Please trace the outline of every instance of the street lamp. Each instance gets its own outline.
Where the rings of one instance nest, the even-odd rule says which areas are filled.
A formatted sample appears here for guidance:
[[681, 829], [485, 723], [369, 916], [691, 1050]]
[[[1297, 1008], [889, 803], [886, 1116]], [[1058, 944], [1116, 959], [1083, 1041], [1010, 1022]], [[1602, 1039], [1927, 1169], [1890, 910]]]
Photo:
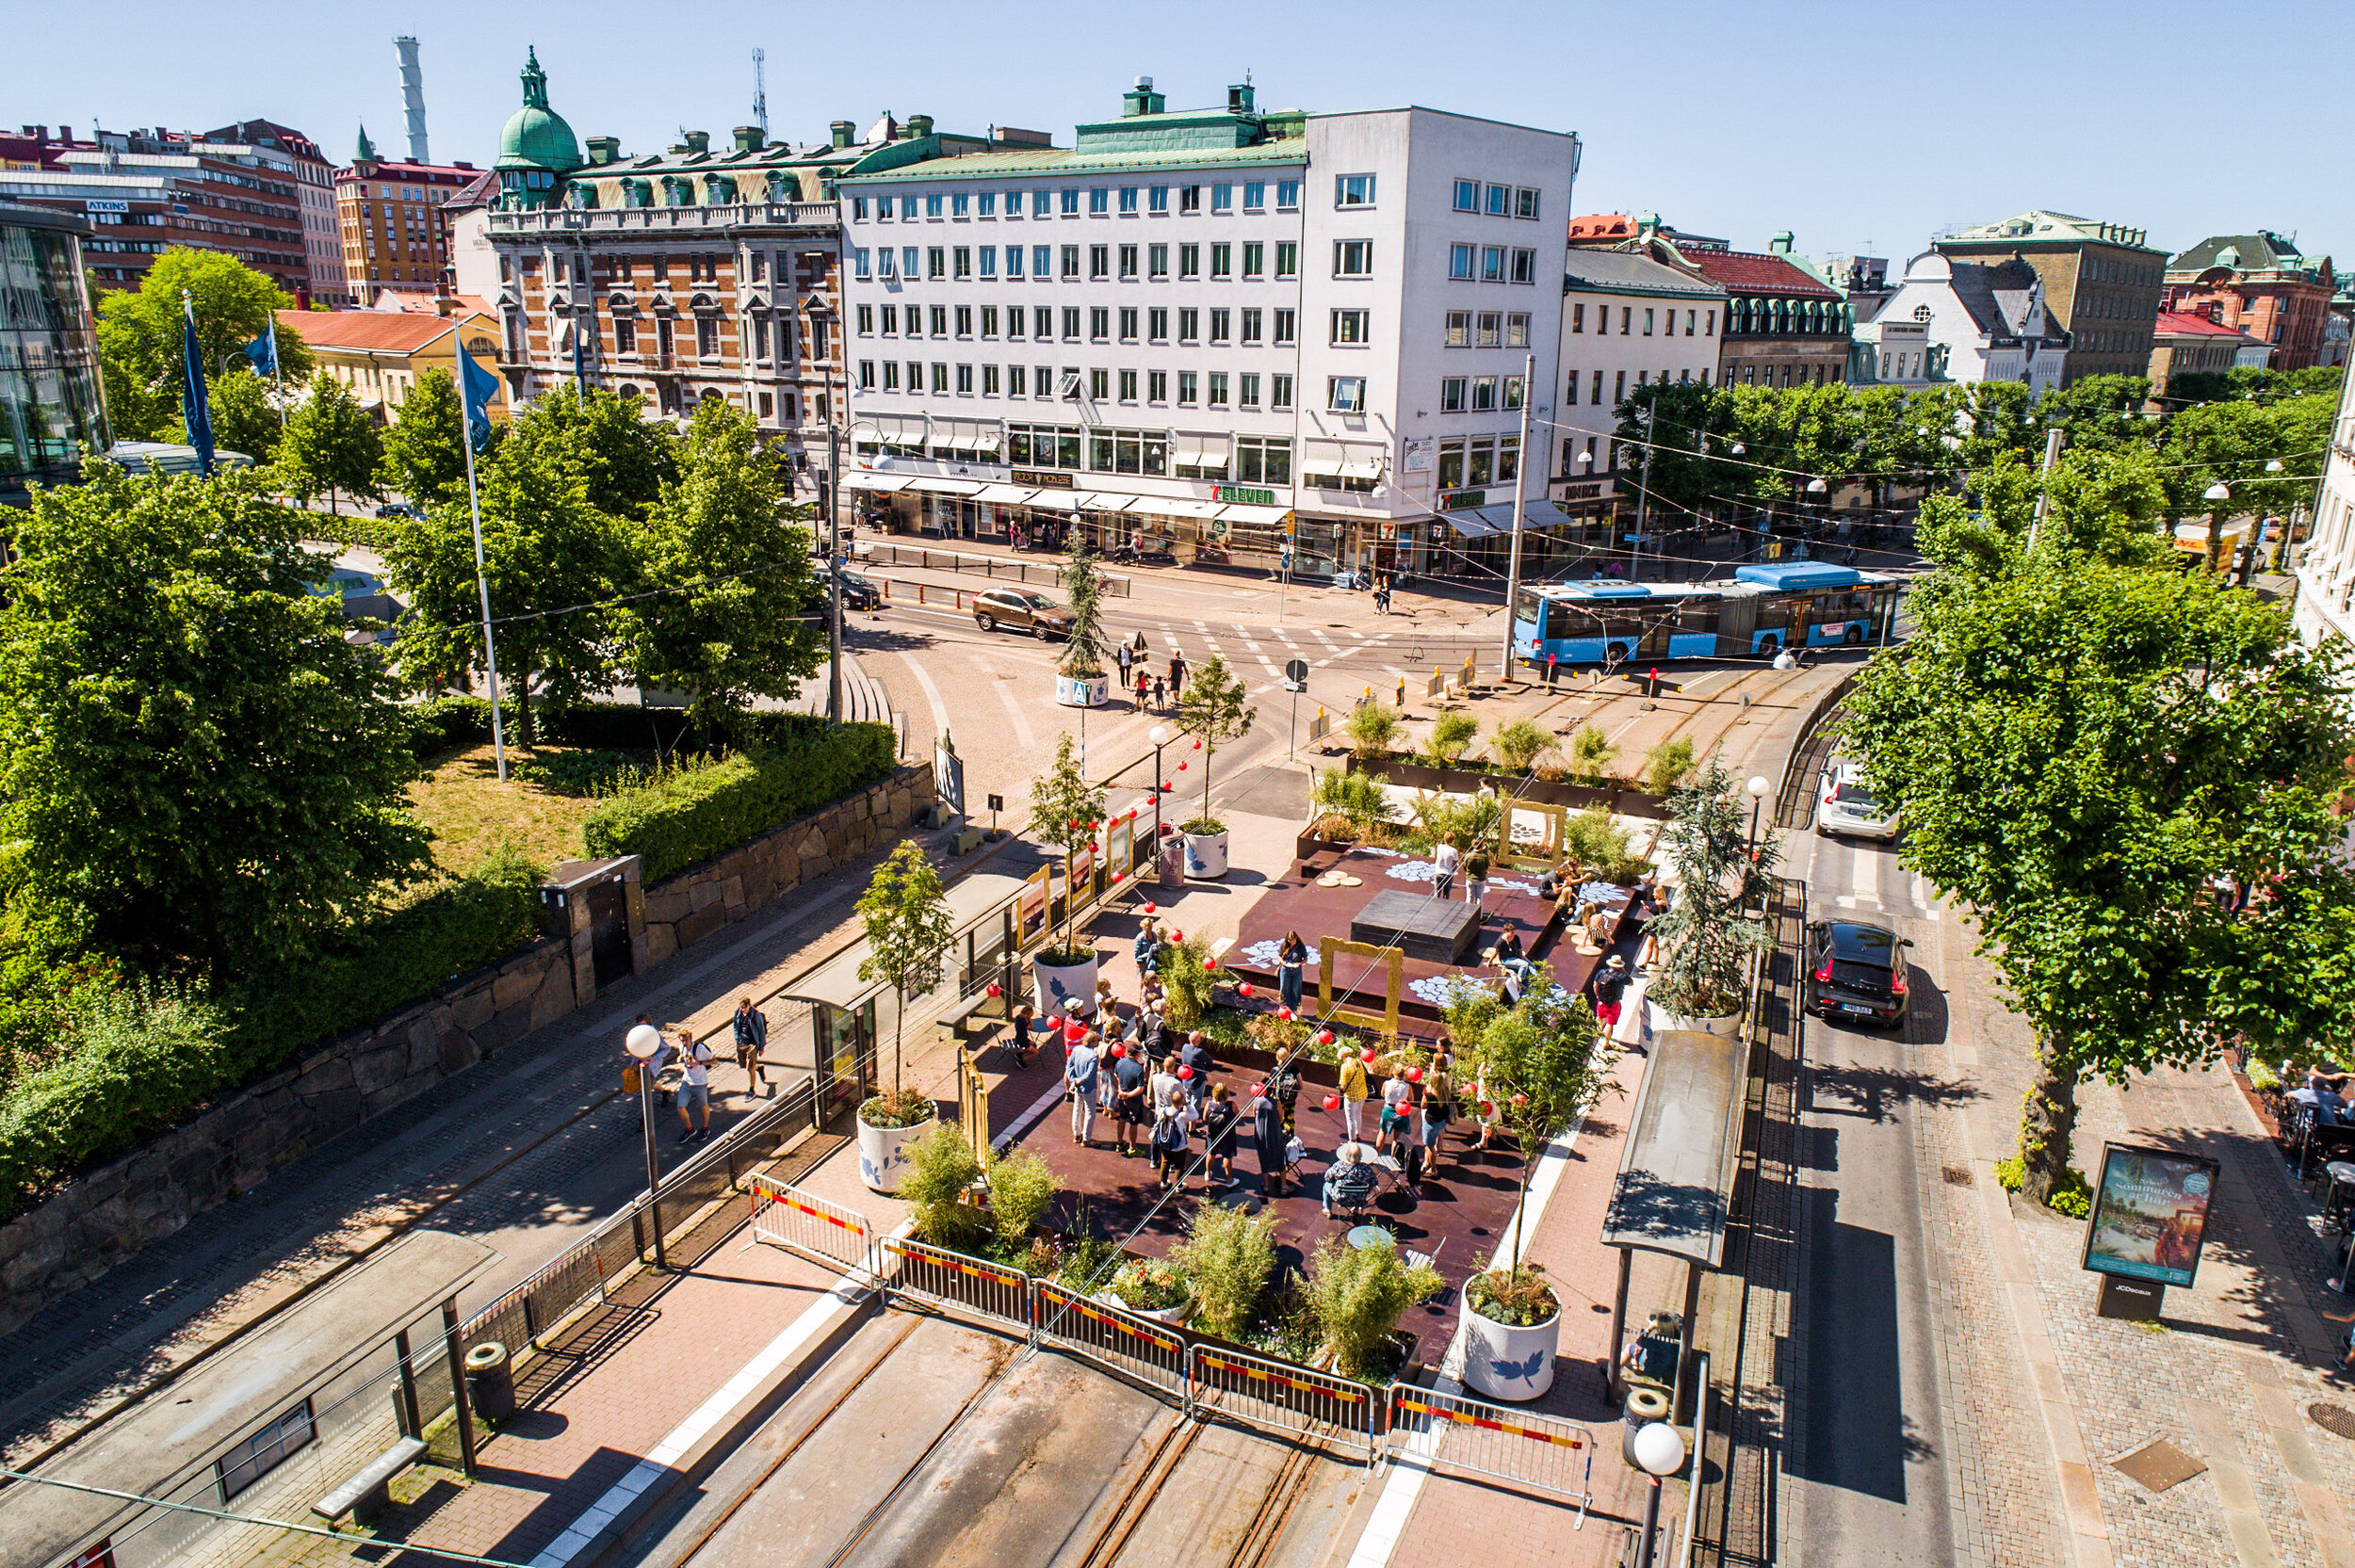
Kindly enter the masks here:
[[625, 1035], [625, 1049], [636, 1061], [648, 1187], [648, 1204], [657, 1269], [668, 1269], [658, 1201], [659, 1174], [653, 1116], [652, 1081], [655, 1075], [655, 1061], [664, 1048], [660, 1032], [648, 1024], [635, 1025]]
[[1154, 748], [1154, 768], [1152, 782], [1156, 810], [1154, 829], [1154, 847], [1157, 865], [1161, 850], [1163, 774], [1161, 772], [1163, 748], [1170, 738], [1168, 731], [1164, 726], [1157, 724], [1151, 727], [1147, 738]]
[[2223, 513], [2220, 505], [2231, 500], [2231, 491], [2220, 480], [2207, 488], [2202, 498], [2210, 503], [2208, 538], [2205, 555], [2206, 567], [2212, 572], [2218, 570], [2222, 547], [2222, 530]]
[[1645, 1507], [1638, 1568], [1652, 1568], [1655, 1558], [1662, 1479], [1681, 1469], [1688, 1453], [1682, 1434], [1670, 1424], [1654, 1421], [1641, 1428], [1633, 1436], [1631, 1447], [1637, 1464], [1644, 1470], [1649, 1484]]
[[[836, 723], [843, 721], [841, 664], [842, 655], [841, 574], [845, 564], [841, 550], [842, 472], [839, 455], [839, 421], [848, 412], [835, 396], [830, 357], [821, 366], [829, 402], [827, 424], [828, 461], [826, 486], [831, 536], [827, 560], [829, 593], [828, 618], [830, 651], [827, 715]], [[836, 316], [823, 300], [813, 300], [807, 308], [811, 322], [822, 332]], [[829, 343], [829, 355], [834, 351], [834, 343]], [[831, 339], [838, 334], [824, 332]]]
[[1773, 786], [1765, 776], [1754, 775], [1747, 780], [1745, 788], [1753, 800], [1753, 814], [1749, 832], [1749, 843], [1754, 849], [1756, 844], [1760, 814], [1764, 798], [1771, 792]]

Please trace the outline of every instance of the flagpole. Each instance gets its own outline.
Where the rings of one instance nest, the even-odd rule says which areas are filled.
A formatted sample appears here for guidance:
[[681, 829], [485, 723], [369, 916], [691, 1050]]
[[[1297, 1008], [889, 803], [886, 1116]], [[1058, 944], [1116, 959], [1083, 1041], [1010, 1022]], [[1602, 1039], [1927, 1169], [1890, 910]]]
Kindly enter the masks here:
[[283, 378], [276, 337], [275, 311], [271, 311], [269, 318], [269, 343], [275, 398], [281, 417], [283, 434], [285, 429], [287, 421], [283, 394]]
[[[503, 783], [507, 780], [500, 705], [500, 694], [483, 553], [476, 474], [472, 423], [464, 394], [462, 388], [462, 444], [465, 454], [474, 556], [476, 564], [490, 689], [490, 699], [497, 780]], [[459, 351], [463, 360], [469, 361], [462, 345]]]

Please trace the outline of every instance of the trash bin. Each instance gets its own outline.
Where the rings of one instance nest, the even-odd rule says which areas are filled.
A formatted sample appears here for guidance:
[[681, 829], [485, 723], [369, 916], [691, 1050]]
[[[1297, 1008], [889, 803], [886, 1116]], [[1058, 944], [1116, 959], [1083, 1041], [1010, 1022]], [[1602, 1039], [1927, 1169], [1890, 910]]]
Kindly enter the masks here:
[[486, 1420], [503, 1420], [513, 1413], [515, 1406], [513, 1383], [506, 1346], [493, 1340], [475, 1347], [464, 1358], [464, 1372], [469, 1404], [475, 1414]]
[[1647, 1425], [1670, 1420], [1670, 1392], [1656, 1385], [1646, 1383], [1633, 1383], [1627, 1388], [1623, 1404], [1622, 1456], [1631, 1468], [1640, 1469], [1632, 1449], [1633, 1436]]

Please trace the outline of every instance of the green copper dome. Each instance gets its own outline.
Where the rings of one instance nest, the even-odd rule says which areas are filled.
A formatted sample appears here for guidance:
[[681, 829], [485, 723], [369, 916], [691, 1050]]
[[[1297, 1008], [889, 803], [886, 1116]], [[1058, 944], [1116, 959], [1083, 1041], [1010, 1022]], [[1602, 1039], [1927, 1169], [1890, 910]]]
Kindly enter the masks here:
[[502, 135], [501, 153], [495, 167], [499, 170], [537, 170], [560, 172], [582, 166], [583, 161], [575, 134], [567, 122], [547, 106], [544, 74], [537, 63], [536, 50], [528, 52], [527, 63], [522, 72], [523, 105], [508, 120]]

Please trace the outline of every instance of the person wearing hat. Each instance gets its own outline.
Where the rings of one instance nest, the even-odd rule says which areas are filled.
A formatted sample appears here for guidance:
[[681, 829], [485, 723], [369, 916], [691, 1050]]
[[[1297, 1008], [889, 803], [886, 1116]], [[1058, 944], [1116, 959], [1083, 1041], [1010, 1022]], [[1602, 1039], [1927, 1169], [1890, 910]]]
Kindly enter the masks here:
[[1620, 1366], [1645, 1381], [1664, 1385], [1673, 1385], [1681, 1348], [1681, 1317], [1673, 1311], [1656, 1310], [1649, 1315], [1644, 1331], [1631, 1338], [1621, 1357]]
[[1613, 953], [1593, 980], [1597, 1019], [1606, 1036], [1615, 1029], [1621, 1014], [1622, 998], [1630, 981], [1626, 960], [1621, 954]]

